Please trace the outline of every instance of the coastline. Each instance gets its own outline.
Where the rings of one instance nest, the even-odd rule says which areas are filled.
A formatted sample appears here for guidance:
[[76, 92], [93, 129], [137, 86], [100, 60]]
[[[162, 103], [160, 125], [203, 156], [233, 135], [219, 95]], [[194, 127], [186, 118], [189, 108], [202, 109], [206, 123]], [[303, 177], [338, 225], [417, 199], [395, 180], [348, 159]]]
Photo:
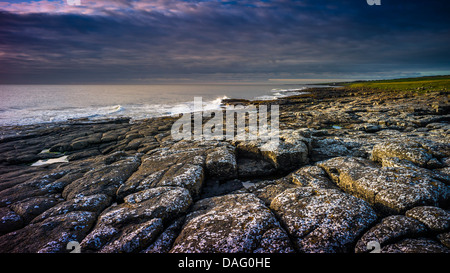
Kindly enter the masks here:
[[[5, 96], [5, 100], [0, 101], [0, 125], [30, 125], [39, 123], [60, 122], [77, 119], [101, 120], [107, 118], [131, 117], [133, 121], [161, 116], [191, 112], [193, 108], [193, 101], [195, 97], [201, 97], [209, 109], [219, 109], [221, 100], [227, 98], [261, 99], [266, 100], [297, 93], [290, 90], [294, 87], [301, 89], [306, 85], [274, 85], [268, 84], [240, 85], [232, 84], [228, 85], [198, 84], [196, 85], [118, 85], [114, 86], [102, 85], [35, 85], [31, 86], [11, 85], [0, 85], [0, 97]], [[42, 93], [42, 97], [38, 96]]]
[[[66, 252], [66, 245], [71, 240], [79, 241], [82, 252], [132, 252], [163, 253], [210, 252], [219, 253], [367, 252], [366, 243], [376, 240], [384, 252], [450, 252], [449, 186], [450, 182], [450, 108], [447, 91], [413, 92], [409, 91], [387, 92], [371, 89], [331, 88], [301, 90], [310, 93], [269, 101], [227, 100], [227, 104], [256, 105], [276, 103], [280, 105], [280, 148], [273, 152], [263, 152], [259, 142], [233, 141], [174, 141], [169, 132], [177, 117], [166, 116], [130, 122], [129, 118], [98, 121], [81, 120], [35, 125], [2, 127], [0, 142], [0, 252]], [[69, 161], [39, 166], [29, 166], [37, 161], [64, 157]]]

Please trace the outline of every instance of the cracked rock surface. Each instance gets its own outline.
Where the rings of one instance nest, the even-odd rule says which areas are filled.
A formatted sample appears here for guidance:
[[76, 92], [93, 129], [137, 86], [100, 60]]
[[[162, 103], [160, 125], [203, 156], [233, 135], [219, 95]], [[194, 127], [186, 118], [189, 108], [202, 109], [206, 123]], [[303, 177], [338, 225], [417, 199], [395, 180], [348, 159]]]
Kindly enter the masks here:
[[[447, 92], [399, 93], [339, 89], [313, 89], [310, 94], [291, 97], [278, 101], [252, 102], [256, 104], [280, 103], [280, 120], [279, 144], [276, 150], [267, 150], [268, 145], [259, 140], [215, 141], [172, 140], [171, 127], [178, 117], [162, 117], [130, 122], [127, 118], [99, 121], [74, 120], [60, 123], [2, 127], [0, 134], [0, 253], [66, 252], [67, 242], [74, 241], [80, 242], [81, 252], [124, 253], [305, 253], [368, 252], [368, 243], [379, 242], [381, 253], [450, 253], [450, 116]], [[36, 161], [45, 162], [50, 159], [55, 160], [52, 164], [33, 165]], [[441, 107], [437, 110], [433, 107], [437, 102]]]

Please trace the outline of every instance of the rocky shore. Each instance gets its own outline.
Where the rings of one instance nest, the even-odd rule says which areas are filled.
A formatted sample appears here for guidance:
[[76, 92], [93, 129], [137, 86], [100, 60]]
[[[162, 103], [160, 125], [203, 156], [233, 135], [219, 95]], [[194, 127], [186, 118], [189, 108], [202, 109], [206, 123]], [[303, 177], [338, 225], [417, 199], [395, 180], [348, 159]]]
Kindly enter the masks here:
[[[69, 241], [79, 241], [82, 252], [207, 253], [253, 253], [368, 252], [368, 243], [373, 242], [380, 244], [380, 251], [389, 253], [406, 252], [435, 253], [450, 252], [450, 111], [449, 92], [387, 92], [338, 88], [314, 88], [310, 93], [274, 101], [255, 102], [232, 100], [229, 104], [280, 104], [280, 147], [274, 152], [261, 151], [258, 141], [174, 141], [171, 136], [171, 127], [176, 117], [164, 117], [130, 122], [129, 118], [101, 121], [75, 120], [61, 123], [1, 128], [0, 145], [0, 252], [65, 252]], [[48, 165], [48, 160], [57, 161]]]

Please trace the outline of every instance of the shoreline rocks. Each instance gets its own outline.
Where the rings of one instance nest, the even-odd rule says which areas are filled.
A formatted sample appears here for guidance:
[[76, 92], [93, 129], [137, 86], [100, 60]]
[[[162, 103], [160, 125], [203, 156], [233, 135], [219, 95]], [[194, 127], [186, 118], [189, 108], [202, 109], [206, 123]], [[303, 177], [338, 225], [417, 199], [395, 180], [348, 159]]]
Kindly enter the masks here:
[[319, 163], [318, 166], [324, 168], [336, 184], [346, 192], [360, 198], [365, 200], [381, 211], [388, 214], [397, 213], [403, 213], [410, 208], [421, 205], [434, 205], [445, 204], [449, 198], [449, 189], [445, 184], [432, 178], [425, 174], [405, 168], [397, 168], [385, 167], [379, 168], [370, 161], [362, 158], [346, 157], [338, 157]]
[[294, 251], [290, 243], [289, 238], [286, 233], [281, 227], [274, 215], [270, 211], [257, 197], [252, 194], [241, 193], [243, 194], [232, 194], [204, 199], [197, 202], [193, 207], [191, 213], [187, 215], [185, 223], [170, 252], [175, 253], [289, 253]]
[[[4, 127], [0, 133], [0, 252], [66, 252], [67, 242], [75, 240], [81, 244], [81, 252], [109, 252], [182, 253], [186, 252], [257, 253], [367, 252], [368, 242], [377, 241], [382, 252], [433, 252], [448, 253], [450, 249], [450, 118], [447, 92], [424, 93], [347, 90], [343, 88], [314, 89], [307, 94], [276, 101], [253, 102], [244, 100], [228, 100], [229, 104], [280, 104], [279, 148], [270, 152], [262, 141], [174, 141], [169, 131], [176, 118], [163, 117], [131, 122], [129, 118], [102, 121], [74, 120], [62, 123]], [[64, 157], [69, 161], [32, 166], [34, 162]]]
[[333, 189], [315, 189], [308, 187], [299, 187], [286, 190], [275, 197], [271, 202], [270, 207], [279, 217], [284, 224], [289, 233], [293, 238], [299, 252], [314, 253], [333, 253], [348, 252], [351, 245], [361, 232], [370, 226], [377, 218], [376, 214], [368, 204], [362, 200]]

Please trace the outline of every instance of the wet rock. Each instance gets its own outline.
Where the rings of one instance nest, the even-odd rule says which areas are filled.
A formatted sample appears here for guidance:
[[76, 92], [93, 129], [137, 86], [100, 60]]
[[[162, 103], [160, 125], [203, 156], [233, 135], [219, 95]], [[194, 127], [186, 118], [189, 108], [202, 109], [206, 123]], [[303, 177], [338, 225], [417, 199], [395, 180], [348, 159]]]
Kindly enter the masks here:
[[296, 246], [300, 252], [350, 252], [352, 245], [361, 233], [371, 225], [378, 218], [373, 210], [365, 201], [339, 191], [330, 189], [316, 189], [309, 187], [298, 187], [296, 188], [288, 189], [277, 196], [273, 200], [270, 207], [278, 216], [295, 242]]
[[416, 207], [410, 210], [406, 211], [405, 215], [409, 217], [413, 218], [421, 222], [427, 226], [431, 231], [436, 232], [441, 232], [445, 231], [450, 228], [450, 213], [442, 209], [437, 207], [427, 206], [423, 206], [419, 207]]
[[252, 101], [250, 101], [246, 99], [237, 99], [227, 98], [222, 100], [222, 103], [226, 105], [234, 105], [232, 106], [241, 105], [247, 105]]
[[392, 242], [401, 238], [414, 237], [425, 234], [427, 230], [426, 226], [420, 222], [412, 218], [401, 215], [393, 215], [385, 218], [378, 224], [373, 227], [363, 235], [357, 243], [355, 248], [355, 252], [368, 252], [367, 248], [367, 244], [372, 241], [378, 242], [382, 248], [383, 247]]
[[210, 198], [201, 200], [194, 204], [192, 211], [187, 217], [186, 221], [180, 234], [177, 238], [170, 252], [179, 253], [229, 253], [274, 252], [278, 253], [283, 252], [293, 252], [288, 236], [281, 227], [275, 217], [262, 202], [252, 194], [231, 194], [223, 196]]
[[374, 205], [376, 208], [385, 213], [403, 213], [407, 210], [413, 207], [423, 205], [430, 205], [437, 206], [448, 201], [449, 195], [449, 190], [447, 186], [441, 182], [436, 180], [425, 174], [405, 168], [379, 168], [366, 159], [349, 157], [337, 157], [317, 164], [324, 169], [339, 187], [348, 193], [365, 200]]

